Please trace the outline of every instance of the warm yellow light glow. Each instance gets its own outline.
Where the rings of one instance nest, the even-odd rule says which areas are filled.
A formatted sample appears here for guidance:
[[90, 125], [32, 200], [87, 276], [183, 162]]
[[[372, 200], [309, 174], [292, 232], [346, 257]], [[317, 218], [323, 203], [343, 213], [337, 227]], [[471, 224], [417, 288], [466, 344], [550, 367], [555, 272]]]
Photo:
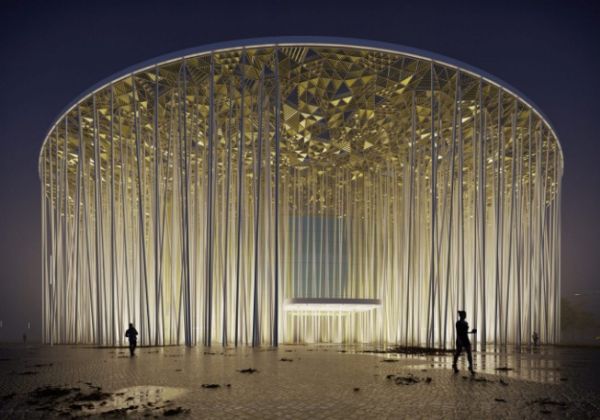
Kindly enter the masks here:
[[354, 312], [363, 312], [381, 308], [381, 300], [377, 299], [350, 299], [328, 298], [294, 298], [285, 300], [283, 306], [284, 311], [293, 313], [312, 314], [324, 313], [343, 314]]
[[478, 329], [478, 343], [521, 343], [537, 331], [543, 342], [556, 342], [559, 336], [560, 260], [560, 190], [563, 165], [559, 142], [547, 122], [521, 98], [473, 72], [412, 54], [343, 45], [270, 45], [192, 53], [129, 73], [83, 97], [56, 122], [45, 141], [41, 156], [44, 309], [46, 342], [116, 344], [124, 340], [122, 331], [129, 321], [136, 323], [142, 344], [276, 344], [280, 342], [385, 342], [413, 345], [444, 346], [453, 343], [456, 309], [466, 309], [470, 325]]

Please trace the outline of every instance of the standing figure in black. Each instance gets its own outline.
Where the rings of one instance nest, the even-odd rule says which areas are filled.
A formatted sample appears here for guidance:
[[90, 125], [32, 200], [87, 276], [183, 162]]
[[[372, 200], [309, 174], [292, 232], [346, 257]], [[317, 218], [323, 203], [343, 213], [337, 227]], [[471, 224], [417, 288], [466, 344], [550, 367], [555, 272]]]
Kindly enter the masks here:
[[127, 337], [129, 341], [130, 356], [134, 356], [135, 349], [137, 345], [137, 337], [138, 333], [136, 329], [134, 327], [132, 323], [131, 324], [130, 322], [129, 327], [125, 333], [125, 337]]
[[459, 372], [457, 365], [458, 358], [462, 352], [463, 348], [467, 352], [467, 356], [469, 365], [469, 371], [474, 374], [472, 358], [471, 345], [468, 334], [474, 334], [478, 331], [475, 329], [469, 332], [469, 327], [466, 321], [466, 311], [462, 310], [458, 311], [459, 319], [456, 323], [456, 332], [457, 336], [456, 341], [456, 351], [454, 355], [453, 363], [452, 367], [455, 373]]

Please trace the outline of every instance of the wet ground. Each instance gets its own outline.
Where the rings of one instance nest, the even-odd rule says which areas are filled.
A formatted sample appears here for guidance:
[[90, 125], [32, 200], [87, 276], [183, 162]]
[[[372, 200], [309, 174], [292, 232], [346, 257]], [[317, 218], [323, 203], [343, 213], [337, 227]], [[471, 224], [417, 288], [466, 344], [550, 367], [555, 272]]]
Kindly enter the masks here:
[[102, 349], [78, 346], [34, 346], [0, 345], [0, 418], [15, 419], [70, 417], [147, 418], [170, 416], [184, 418], [462, 418], [600, 418], [600, 348], [573, 348], [561, 347], [514, 350], [507, 353], [479, 352], [475, 355], [476, 376], [469, 375], [463, 363], [459, 374], [452, 374], [450, 354], [403, 354], [379, 352], [373, 347], [347, 346], [283, 346], [277, 349], [175, 347], [138, 349], [133, 359], [125, 348]]

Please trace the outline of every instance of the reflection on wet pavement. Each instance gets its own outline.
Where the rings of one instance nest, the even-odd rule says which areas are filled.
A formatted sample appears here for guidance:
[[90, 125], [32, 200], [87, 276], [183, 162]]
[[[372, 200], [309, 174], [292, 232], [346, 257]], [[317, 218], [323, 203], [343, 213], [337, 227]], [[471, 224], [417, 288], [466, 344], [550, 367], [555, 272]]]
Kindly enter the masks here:
[[[174, 401], [187, 391], [181, 388], [153, 386], [136, 386], [120, 389], [114, 392], [103, 392], [101, 387], [88, 382], [75, 387], [61, 386], [45, 386], [37, 388], [27, 394], [28, 398], [21, 407], [26, 411], [33, 410], [49, 416], [60, 416], [69, 415], [73, 417], [96, 415], [130, 415], [134, 414], [153, 415], [167, 415], [172, 412], [182, 412], [190, 411], [174, 405]], [[10, 397], [10, 400], [17, 395], [13, 393]]]
[[[473, 352], [474, 365], [478, 373], [495, 374], [501, 374], [505, 377], [542, 383], [555, 384], [569, 380], [563, 373], [561, 367], [565, 368], [577, 365], [587, 366], [586, 361], [571, 359], [579, 357], [587, 351], [593, 352], [594, 348], [576, 348], [546, 347], [532, 349], [524, 348], [519, 350], [513, 349], [506, 349], [495, 351]], [[417, 367], [428, 364], [432, 367], [450, 369], [452, 364], [451, 351], [441, 355], [437, 354], [433, 355], [413, 353], [409, 354], [402, 354], [395, 351], [389, 352], [379, 349], [374, 351], [358, 349], [354, 352], [373, 355], [377, 357], [382, 357], [384, 361], [404, 360], [407, 366]], [[591, 362], [590, 367], [600, 368], [600, 362]], [[596, 351], [600, 357], [600, 347]], [[461, 368], [466, 371], [466, 365]], [[464, 355], [460, 358], [464, 359]]]
[[141, 348], [135, 357], [130, 358], [125, 349], [66, 346], [34, 346], [0, 345], [0, 418], [50, 418], [63, 415], [80, 416], [148, 417], [179, 416], [221, 418], [355, 418], [392, 417], [453, 418], [465, 410], [475, 418], [600, 418], [600, 348], [549, 347], [477, 351], [474, 355], [476, 376], [469, 376], [464, 359], [459, 362], [460, 373], [454, 374], [451, 369], [452, 354], [446, 351], [424, 352], [414, 348], [404, 353], [381, 347], [325, 345], [286, 345], [279, 348], [183, 347]]

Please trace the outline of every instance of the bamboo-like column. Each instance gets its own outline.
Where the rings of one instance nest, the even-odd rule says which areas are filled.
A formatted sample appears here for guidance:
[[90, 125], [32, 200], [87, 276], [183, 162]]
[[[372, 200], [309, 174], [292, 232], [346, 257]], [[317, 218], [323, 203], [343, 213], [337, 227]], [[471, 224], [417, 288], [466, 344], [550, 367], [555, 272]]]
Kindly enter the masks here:
[[[563, 161], [558, 139], [538, 111], [508, 88], [454, 65], [393, 52], [335, 46], [282, 45], [213, 51], [156, 64], [118, 79], [85, 97], [59, 119], [47, 138], [40, 156], [42, 221], [43, 337], [49, 343], [123, 344], [123, 330], [133, 321], [144, 345], [244, 344], [277, 346], [281, 342], [364, 342], [447, 347], [453, 344], [455, 311], [465, 309], [479, 346], [529, 343], [534, 330], [548, 344], [560, 339], [560, 204]], [[288, 298], [336, 299], [379, 299], [382, 305], [370, 310], [287, 310]]]

